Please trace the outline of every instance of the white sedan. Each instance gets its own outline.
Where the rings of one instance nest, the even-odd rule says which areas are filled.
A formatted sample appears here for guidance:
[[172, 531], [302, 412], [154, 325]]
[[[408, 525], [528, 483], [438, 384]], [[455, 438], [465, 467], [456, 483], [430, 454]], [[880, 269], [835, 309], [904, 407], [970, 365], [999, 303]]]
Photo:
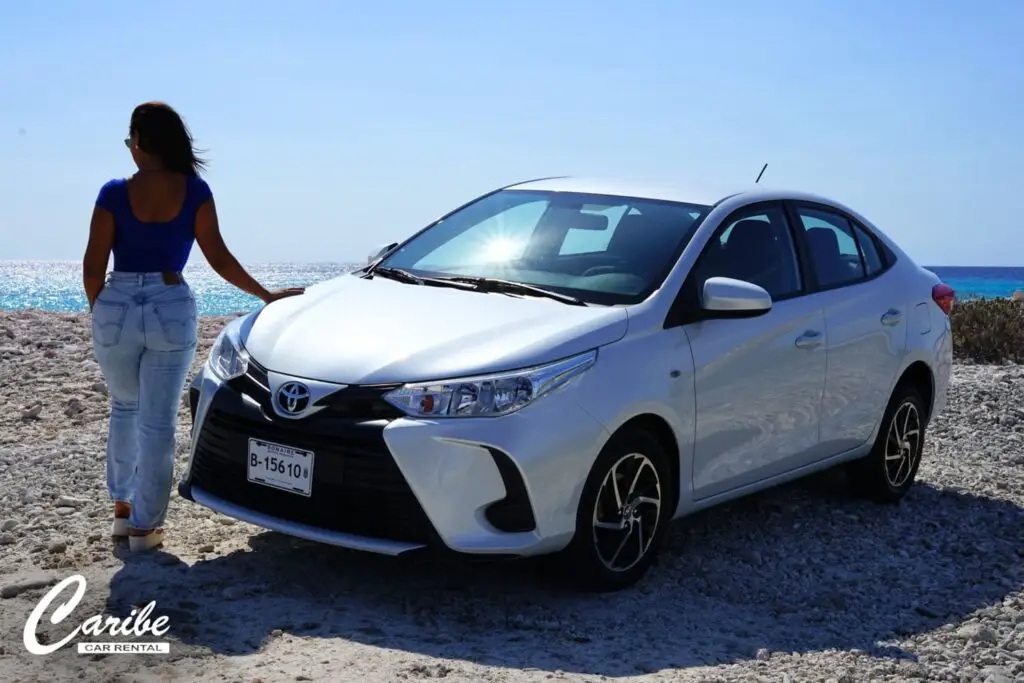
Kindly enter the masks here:
[[178, 487], [183, 497], [224, 514], [281, 532], [334, 545], [393, 555], [436, 548], [477, 556], [517, 557], [557, 553], [580, 586], [603, 590], [627, 587], [645, 575], [673, 519], [829, 467], [844, 465], [856, 490], [880, 502], [898, 502], [915, 482], [927, 425], [945, 406], [952, 359], [949, 313], [955, 294], [861, 214], [823, 196], [758, 188], [712, 193], [693, 186], [667, 191], [559, 177], [511, 185], [477, 198], [373, 257], [366, 267], [311, 287], [304, 296], [281, 300], [227, 325], [189, 391], [194, 425], [189, 465]]

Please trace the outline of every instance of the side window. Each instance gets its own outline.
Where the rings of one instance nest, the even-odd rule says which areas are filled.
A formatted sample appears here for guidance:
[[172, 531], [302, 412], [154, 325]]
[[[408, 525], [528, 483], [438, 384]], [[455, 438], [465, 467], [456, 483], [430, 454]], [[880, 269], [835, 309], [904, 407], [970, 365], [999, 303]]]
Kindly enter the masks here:
[[546, 200], [518, 204], [471, 227], [427, 254], [413, 265], [414, 269], [441, 270], [477, 263], [503, 262], [520, 258], [550, 203]]
[[813, 264], [819, 284], [823, 287], [834, 287], [859, 281], [865, 278], [865, 265], [850, 223], [846, 218], [840, 215], [809, 207], [797, 206], [796, 210], [806, 234]]
[[853, 223], [854, 230], [856, 237], [864, 262], [868, 276], [872, 276], [882, 271], [885, 267], [879, 249], [878, 245], [874, 238], [864, 229], [860, 225]]
[[699, 287], [709, 277], [727, 277], [745, 281], [761, 286], [776, 300], [799, 293], [803, 288], [801, 275], [791, 233], [784, 212], [777, 206], [744, 215], [725, 224], [709, 242], [696, 267], [696, 278]]

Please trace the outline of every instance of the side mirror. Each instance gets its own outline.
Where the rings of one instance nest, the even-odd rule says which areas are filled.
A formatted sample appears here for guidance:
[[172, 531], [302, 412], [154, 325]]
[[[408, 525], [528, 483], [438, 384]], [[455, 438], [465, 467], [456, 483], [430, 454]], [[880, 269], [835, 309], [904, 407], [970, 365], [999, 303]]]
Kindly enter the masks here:
[[771, 311], [772, 301], [770, 294], [763, 288], [750, 282], [724, 277], [711, 277], [704, 282], [701, 298], [701, 307], [707, 314], [707, 318], [754, 317]]
[[383, 257], [388, 252], [399, 245], [397, 242], [384, 245], [379, 247], [370, 253], [367, 259], [368, 264]]

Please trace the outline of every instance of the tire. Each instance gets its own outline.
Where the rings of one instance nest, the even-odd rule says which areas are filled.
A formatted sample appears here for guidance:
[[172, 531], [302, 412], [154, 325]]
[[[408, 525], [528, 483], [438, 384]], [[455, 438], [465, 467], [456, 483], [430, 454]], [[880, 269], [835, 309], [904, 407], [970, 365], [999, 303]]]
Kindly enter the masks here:
[[[576, 529], [572, 542], [556, 558], [562, 578], [579, 590], [602, 592], [618, 590], [632, 586], [642, 578], [655, 560], [668, 528], [674, 509], [676, 482], [670, 481], [671, 469], [668, 455], [658, 441], [645, 430], [628, 428], [613, 435], [599, 455], [586, 480], [577, 512]], [[625, 516], [618, 511], [614, 490], [610, 488], [614, 468]], [[623, 526], [616, 529], [594, 526], [596, 521]], [[635, 481], [636, 487], [630, 496], [630, 487]]]
[[920, 394], [912, 384], [904, 382], [897, 386], [885, 411], [873, 448], [868, 455], [852, 463], [848, 472], [853, 489], [857, 494], [880, 503], [898, 503], [913, 486], [920, 464], [924, 444], [927, 421], [927, 412]]

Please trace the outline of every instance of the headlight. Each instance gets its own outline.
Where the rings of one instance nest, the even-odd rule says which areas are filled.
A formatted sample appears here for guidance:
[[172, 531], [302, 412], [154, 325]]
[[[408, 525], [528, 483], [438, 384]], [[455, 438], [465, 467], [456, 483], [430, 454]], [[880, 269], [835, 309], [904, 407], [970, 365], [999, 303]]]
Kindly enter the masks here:
[[542, 366], [487, 376], [407, 384], [385, 395], [384, 399], [413, 417], [495, 417], [513, 413], [543, 396], [560, 388], [587, 370], [596, 362], [597, 350]]
[[245, 351], [240, 339], [243, 318], [239, 318], [228, 323], [217, 338], [211, 350], [208, 362], [211, 370], [221, 381], [228, 381], [245, 374], [248, 366], [248, 355]]

